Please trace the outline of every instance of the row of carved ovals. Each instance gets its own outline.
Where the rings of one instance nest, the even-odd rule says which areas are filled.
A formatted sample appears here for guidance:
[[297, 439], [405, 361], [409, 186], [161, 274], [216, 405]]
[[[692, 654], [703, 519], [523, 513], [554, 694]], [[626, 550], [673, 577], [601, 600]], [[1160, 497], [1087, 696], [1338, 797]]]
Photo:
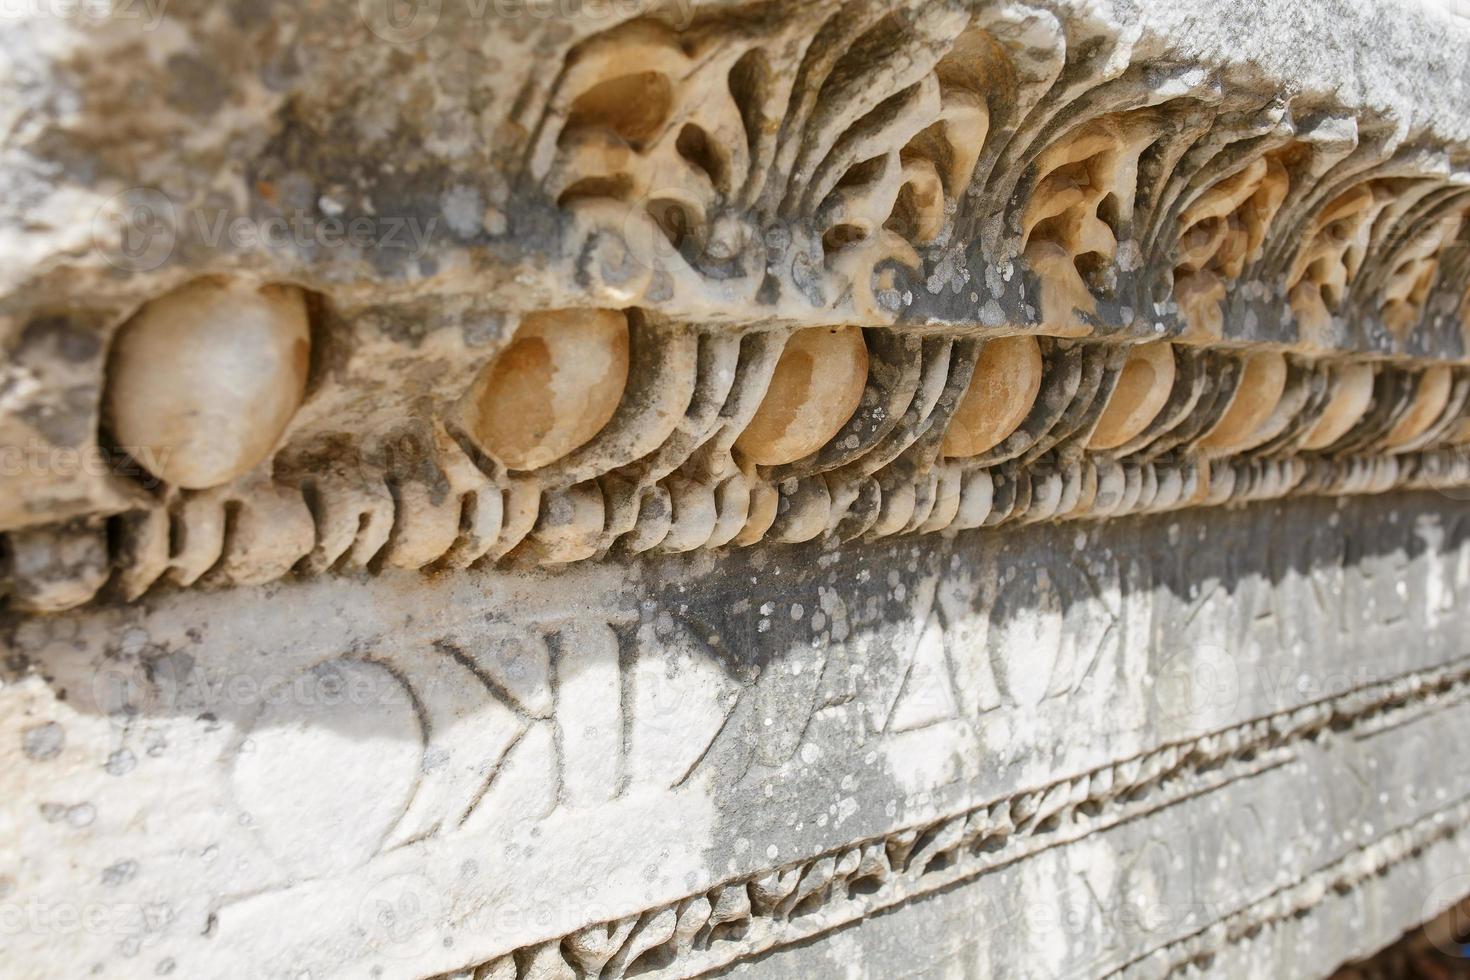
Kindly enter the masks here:
[[[534, 470], [588, 442], [616, 414], [627, 381], [628, 335], [624, 314], [606, 310], [552, 312], [528, 316], [514, 342], [483, 370], [476, 392], [472, 431], [480, 447], [511, 469]], [[872, 383], [869, 348], [861, 327], [823, 326], [795, 330], [786, 339], [755, 411], [733, 444], [740, 460], [764, 467], [779, 467], [811, 457], [844, 431]], [[947, 418], [939, 455], [962, 461], [990, 453], [1016, 433], [1037, 408], [1047, 364], [1042, 340], [1028, 334], [989, 339], [981, 347], [964, 392]], [[1194, 435], [1194, 447], [1213, 457], [1256, 449], [1280, 433], [1293, 382], [1288, 356], [1274, 350], [1240, 352], [1237, 380], [1205, 428]], [[1108, 452], [1135, 443], [1164, 412], [1180, 381], [1175, 345], [1161, 339], [1130, 347], [1082, 448]], [[1373, 405], [1376, 373], [1372, 364], [1343, 362], [1324, 369], [1329, 381], [1315, 404], [1312, 423], [1299, 439], [1300, 449], [1323, 450], [1338, 442], [1366, 416]], [[1422, 435], [1446, 408], [1451, 392], [1451, 370], [1435, 365], [1420, 373], [1411, 401], [1381, 441], [1387, 449], [1405, 445]]]
[[[480, 447], [512, 469], [535, 469], [590, 441], [615, 413], [626, 382], [628, 338], [622, 315], [608, 310], [554, 312], [529, 316], [513, 343], [483, 371], [473, 400], [472, 431]], [[861, 327], [822, 327], [795, 330], [787, 339], [756, 411], [733, 445], [736, 453], [747, 462], [770, 467], [793, 463], [815, 453], [837, 436], [856, 412], [869, 382], [870, 357]], [[944, 458], [969, 459], [993, 450], [1015, 432], [1030, 414], [1041, 391], [1045, 363], [1038, 338], [1018, 334], [990, 340], [981, 349], [968, 385], [948, 422], [940, 448]], [[1176, 379], [1172, 344], [1157, 342], [1138, 345], [1129, 354], [1087, 447], [1111, 450], [1137, 437], [1162, 410]], [[1224, 453], [1241, 447], [1275, 407], [1285, 380], [1285, 360], [1277, 353], [1250, 356], [1239, 397], [1204, 442]]]
[[[188, 490], [228, 484], [267, 459], [281, 440], [306, 391], [311, 345], [307, 296], [299, 287], [210, 279], [193, 282], [145, 305], [120, 331], [112, 348], [106, 404], [111, 437], [158, 478]], [[585, 446], [606, 429], [629, 397], [632, 336], [629, 313], [607, 309], [565, 309], [526, 314], [511, 340], [481, 371], [461, 404], [465, 431], [481, 450], [511, 471], [537, 471]], [[773, 369], [756, 379], [734, 378], [730, 384], [764, 384], [756, 405], [732, 444], [741, 463], [775, 468], [812, 457], [848, 429], [881, 378], [862, 327], [820, 326], [795, 330], [781, 341]], [[1193, 447], [1215, 457], [1255, 449], [1284, 431], [1283, 411], [1312, 409], [1310, 430], [1296, 434], [1299, 448], [1322, 451], [1345, 437], [1375, 405], [1376, 371], [1364, 362], [1322, 367], [1329, 380], [1313, 395], [1288, 395], [1305, 390], [1285, 354], [1259, 349], [1237, 355], [1234, 380], [1192, 439]], [[943, 409], [938, 455], [954, 460], [990, 460], [1043, 406], [1051, 340], [1015, 334], [981, 342], [958, 399]], [[1113, 376], [1079, 441], [1086, 450], [1127, 453], [1171, 410], [1190, 381], [1181, 376], [1175, 345], [1161, 339], [1136, 345], [1114, 356]], [[1423, 371], [1378, 444], [1390, 448], [1413, 443], [1441, 416], [1451, 396], [1451, 370], [1440, 365]]]

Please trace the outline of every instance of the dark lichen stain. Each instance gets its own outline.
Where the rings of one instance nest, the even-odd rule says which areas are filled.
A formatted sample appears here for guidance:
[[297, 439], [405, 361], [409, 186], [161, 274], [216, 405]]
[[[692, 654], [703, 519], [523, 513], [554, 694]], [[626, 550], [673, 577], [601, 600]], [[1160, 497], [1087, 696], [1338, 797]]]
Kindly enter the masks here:
[[17, 360], [24, 361], [34, 360], [41, 361], [59, 358], [70, 363], [82, 364], [93, 361], [100, 354], [101, 342], [96, 333], [65, 316], [43, 315], [31, 319], [22, 330], [14, 353]]

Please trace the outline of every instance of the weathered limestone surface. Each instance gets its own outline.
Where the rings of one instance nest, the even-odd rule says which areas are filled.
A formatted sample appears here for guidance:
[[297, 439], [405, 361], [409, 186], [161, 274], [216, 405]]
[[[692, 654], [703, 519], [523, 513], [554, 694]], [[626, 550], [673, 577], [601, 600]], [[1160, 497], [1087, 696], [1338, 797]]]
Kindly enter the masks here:
[[[102, 928], [9, 933], [6, 960], [37, 976], [104, 971], [139, 976], [170, 959], [185, 976], [421, 976], [486, 963], [545, 961], [546, 977], [620, 956], [602, 974], [693, 975], [769, 950], [795, 948], [741, 968], [770, 976], [923, 974], [1090, 975], [1278, 958], [1298, 976], [1397, 936], [1459, 863], [1424, 860], [1424, 854], [1462, 853], [1468, 762], [1442, 750], [1465, 730], [1470, 673], [1458, 608], [1470, 582], [1470, 543], [1456, 504], [1415, 496], [1394, 507], [1378, 497], [1131, 520], [1087, 529], [1032, 527], [1005, 537], [652, 560], [530, 576], [474, 571], [431, 583], [404, 571], [190, 595], [13, 624], [4, 728], [9, 898], [20, 907], [110, 909]], [[1325, 957], [1293, 961], [1299, 910], [1318, 924]], [[1338, 907], [1367, 878], [1387, 896], [1359, 899]]]
[[0, 977], [333, 977], [570, 980], [587, 977], [1317, 976], [1374, 952], [1470, 893], [1470, 719], [1470, 523], [1470, 20], [1455, 4], [990, 2], [882, 0], [511, 6], [491, 3], [139, 3], [7, 9], [0, 35], [0, 858]]

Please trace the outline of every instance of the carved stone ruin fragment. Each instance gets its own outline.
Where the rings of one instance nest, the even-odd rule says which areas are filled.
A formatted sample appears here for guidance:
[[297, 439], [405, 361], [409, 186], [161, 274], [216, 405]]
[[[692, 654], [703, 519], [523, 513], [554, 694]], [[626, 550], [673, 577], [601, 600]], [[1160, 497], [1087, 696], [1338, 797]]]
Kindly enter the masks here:
[[0, 10], [0, 625], [0, 977], [556, 980], [643, 978], [1370, 976], [1458, 949], [1470, 868], [1470, 287], [1470, 15], [1440, 0], [1146, 0], [684, 0], [559, 4], [139, 0], [109, 4], [27, 3]]

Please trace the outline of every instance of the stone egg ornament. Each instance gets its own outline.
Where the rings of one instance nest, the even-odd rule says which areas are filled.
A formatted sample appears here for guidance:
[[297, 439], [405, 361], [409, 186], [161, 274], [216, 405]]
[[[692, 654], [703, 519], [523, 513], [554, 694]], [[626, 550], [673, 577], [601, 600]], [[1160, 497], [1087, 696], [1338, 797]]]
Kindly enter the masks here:
[[778, 465], [793, 462], [817, 451], [842, 429], [860, 404], [868, 377], [869, 357], [860, 326], [808, 327], [789, 336], [757, 411], [734, 445], [747, 460], [760, 465]]
[[107, 417], [115, 443], [158, 479], [190, 490], [221, 486], [245, 474], [271, 454], [303, 399], [308, 375], [311, 342], [306, 296], [299, 287], [199, 280], [147, 303], [121, 328], [111, 348], [106, 401]]
[[1349, 363], [1334, 368], [1332, 374], [1332, 387], [1328, 401], [1317, 421], [1302, 438], [1300, 448], [1307, 450], [1320, 450], [1330, 445], [1348, 433], [1367, 412], [1372, 402], [1375, 374], [1373, 366], [1367, 363]]
[[594, 438], [614, 416], [628, 380], [630, 354], [629, 326], [624, 312], [606, 309], [570, 309], [537, 312], [524, 317], [511, 343], [483, 369], [472, 390], [467, 411], [469, 428], [478, 446], [512, 470], [535, 470], [564, 456]]
[[1172, 346], [1166, 342], [1158, 341], [1137, 346], [1130, 351], [1109, 398], [1089, 440], [1088, 448], [1095, 450], [1112, 450], [1124, 445], [1144, 432], [1167, 404], [1176, 376], [1176, 368]]
[[1247, 450], [1259, 444], [1262, 439], [1260, 432], [1271, 417], [1284, 392], [1288, 376], [1287, 362], [1282, 354], [1276, 351], [1262, 350], [1245, 355], [1240, 379], [1224, 413], [1198, 444], [1199, 448], [1217, 456]]
[[1035, 402], [1041, 387], [1044, 363], [1037, 338], [1027, 335], [1016, 335], [987, 341], [981, 351], [970, 382], [956, 409], [941, 444], [941, 453], [950, 458], [973, 457], [994, 448], [1012, 434], [1025, 420]]

